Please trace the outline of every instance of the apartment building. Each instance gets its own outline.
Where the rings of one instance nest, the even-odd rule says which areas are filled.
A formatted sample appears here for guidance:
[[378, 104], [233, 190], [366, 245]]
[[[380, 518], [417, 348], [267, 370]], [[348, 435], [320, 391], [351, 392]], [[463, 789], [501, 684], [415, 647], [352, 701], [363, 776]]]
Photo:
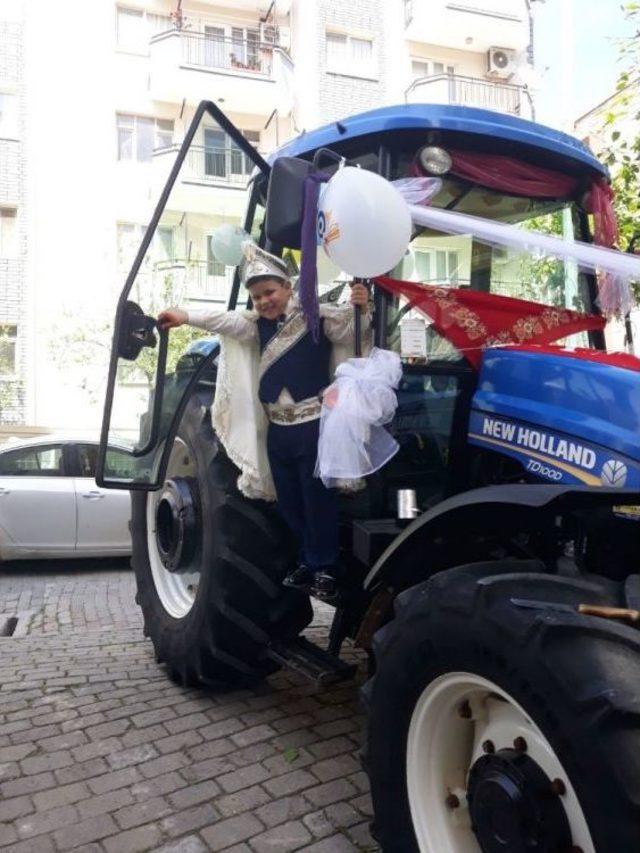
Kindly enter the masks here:
[[[270, 152], [297, 133], [360, 111], [398, 102], [458, 103], [529, 116], [530, 0], [421, 0], [274, 0], [91, 0], [66, 0], [62, 3], [29, 3], [15, 33], [25, 55], [15, 60], [18, 70], [0, 81], [9, 94], [26, 90], [26, 143], [0, 140], [0, 156], [9, 156], [1, 146], [10, 146], [17, 165], [6, 171], [14, 182], [22, 173], [23, 194], [0, 187], [2, 221], [20, 259], [13, 268], [22, 278], [15, 305], [1, 314], [3, 359], [21, 365], [21, 325], [31, 313], [32, 351], [21, 380], [21, 408], [15, 408], [15, 421], [52, 428], [96, 428], [99, 424], [115, 303], [179, 147], [201, 100], [211, 100], [263, 152]], [[201, 123], [141, 269], [133, 296], [149, 314], [168, 302], [225, 304], [230, 273], [213, 255], [210, 237], [219, 223], [241, 221], [251, 165], [221, 126], [207, 116]], [[132, 392], [149, 384], [142, 370], [132, 370], [122, 381]], [[9, 293], [9, 283], [0, 259], [0, 287]]]
[[24, 68], [24, 26], [21, 3], [7, 3], [0, 6], [0, 422], [8, 424], [23, 424], [26, 418], [29, 359], [31, 348], [31, 311], [26, 284], [27, 213], [26, 196], [24, 130], [25, 113]]

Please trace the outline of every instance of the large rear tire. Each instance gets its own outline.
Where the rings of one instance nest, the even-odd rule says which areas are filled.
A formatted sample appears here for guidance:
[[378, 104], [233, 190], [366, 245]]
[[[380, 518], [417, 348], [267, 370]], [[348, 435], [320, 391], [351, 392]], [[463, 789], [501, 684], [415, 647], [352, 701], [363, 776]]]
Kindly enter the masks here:
[[[137, 579], [137, 601], [143, 612], [145, 633], [152, 640], [158, 662], [166, 663], [170, 677], [182, 684], [214, 687], [256, 681], [278, 668], [264, 653], [271, 641], [285, 641], [298, 635], [311, 621], [312, 609], [308, 598], [280, 585], [292, 559], [291, 540], [273, 505], [246, 499], [236, 488], [238, 469], [229, 461], [212, 428], [209, 407], [195, 394], [186, 407], [171, 454], [164, 489], [154, 493], [132, 492], [132, 565]], [[169, 548], [158, 533], [165, 525], [165, 539], [174, 533], [167, 498], [169, 483], [179, 483], [189, 494], [192, 513], [189, 554], [185, 546], [182, 564], [177, 571], [169, 571], [162, 558]]]
[[440, 574], [400, 595], [396, 604], [396, 618], [375, 637], [376, 675], [364, 688], [365, 703], [369, 706], [367, 761], [375, 813], [375, 829], [386, 853], [605, 853], [640, 850], [640, 634], [633, 628], [606, 619], [513, 604], [519, 599], [540, 602], [622, 604], [619, 587], [607, 581], [560, 578], [535, 572], [535, 564], [507, 560], [460, 567]]

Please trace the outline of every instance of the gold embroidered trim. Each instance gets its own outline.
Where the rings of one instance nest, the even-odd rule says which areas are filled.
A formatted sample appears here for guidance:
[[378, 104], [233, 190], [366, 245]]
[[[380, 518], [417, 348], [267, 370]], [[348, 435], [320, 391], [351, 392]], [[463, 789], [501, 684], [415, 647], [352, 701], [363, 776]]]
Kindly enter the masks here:
[[478, 314], [468, 307], [459, 305], [446, 289], [438, 288], [434, 293], [436, 303], [441, 310], [447, 313], [453, 324], [465, 330], [470, 341], [480, 340], [483, 346], [493, 346], [516, 343], [521, 344], [539, 335], [546, 330], [551, 330], [568, 324], [572, 321], [573, 312], [560, 308], [547, 308], [538, 315], [529, 315], [517, 319], [510, 328], [505, 329], [493, 336], [489, 336], [487, 328]]
[[266, 404], [265, 409], [270, 422], [280, 425], [293, 425], [302, 423], [317, 419], [320, 415], [322, 405], [320, 401], [317, 397], [311, 397], [293, 404], [285, 406], [278, 404]]
[[269, 341], [261, 354], [259, 375], [260, 379], [270, 367], [300, 340], [307, 331], [307, 324], [301, 311], [294, 311], [287, 319], [284, 324]]

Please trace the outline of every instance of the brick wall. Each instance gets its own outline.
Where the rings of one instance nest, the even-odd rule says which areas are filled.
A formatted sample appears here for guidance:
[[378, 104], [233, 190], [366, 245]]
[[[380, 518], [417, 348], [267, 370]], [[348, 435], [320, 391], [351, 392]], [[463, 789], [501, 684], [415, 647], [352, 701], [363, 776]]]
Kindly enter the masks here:
[[[383, 0], [350, 0], [346, 3], [335, 0], [318, 0], [318, 15], [319, 89], [319, 105], [322, 123], [378, 107], [385, 102], [384, 62], [385, 50]], [[326, 29], [373, 39], [374, 65], [372, 76], [359, 76], [359, 69], [354, 67], [353, 74], [337, 73], [327, 68], [326, 49]]]
[[24, 77], [24, 29], [21, 22], [0, 20], [0, 90], [15, 92], [18, 98], [19, 128], [18, 139], [0, 139], [0, 206], [16, 208], [16, 257], [0, 257], [0, 324], [18, 325], [16, 352], [16, 371], [14, 377], [0, 377], [0, 424], [22, 424], [25, 420], [25, 385], [27, 357], [27, 329], [26, 258], [26, 202], [24, 140], [25, 112]]

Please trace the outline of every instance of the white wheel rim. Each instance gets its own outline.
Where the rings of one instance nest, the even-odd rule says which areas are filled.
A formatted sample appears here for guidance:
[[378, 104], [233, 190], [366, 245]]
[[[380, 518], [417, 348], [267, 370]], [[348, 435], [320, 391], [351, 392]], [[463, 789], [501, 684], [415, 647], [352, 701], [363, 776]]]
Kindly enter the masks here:
[[[596, 853], [587, 823], [573, 786], [549, 742], [520, 705], [501, 687], [480, 676], [464, 672], [452, 672], [439, 677], [429, 684], [418, 700], [410, 723], [407, 746], [407, 787], [413, 826], [420, 850], [424, 853], [481, 853], [481, 848], [472, 830], [466, 799], [468, 773], [474, 762], [484, 754], [483, 745], [487, 740], [495, 744], [495, 749], [512, 748], [517, 737], [523, 737], [527, 745], [527, 755], [536, 762], [550, 780], [561, 779], [567, 789], [561, 798], [572, 834], [572, 844], [582, 849], [583, 853]], [[456, 809], [447, 804], [447, 797], [452, 794], [457, 798], [460, 805]], [[469, 706], [471, 717], [461, 716], [459, 708]]]
[[[167, 571], [161, 560], [156, 538], [156, 510], [162, 494], [162, 489], [148, 494], [146, 511], [147, 533], [147, 547], [152, 576], [158, 596], [166, 612], [175, 619], [184, 618], [190, 611], [194, 603], [200, 576], [199, 572], [180, 574]], [[175, 477], [196, 476], [195, 464], [185, 443], [177, 438], [174, 442], [167, 468], [167, 479]]]

